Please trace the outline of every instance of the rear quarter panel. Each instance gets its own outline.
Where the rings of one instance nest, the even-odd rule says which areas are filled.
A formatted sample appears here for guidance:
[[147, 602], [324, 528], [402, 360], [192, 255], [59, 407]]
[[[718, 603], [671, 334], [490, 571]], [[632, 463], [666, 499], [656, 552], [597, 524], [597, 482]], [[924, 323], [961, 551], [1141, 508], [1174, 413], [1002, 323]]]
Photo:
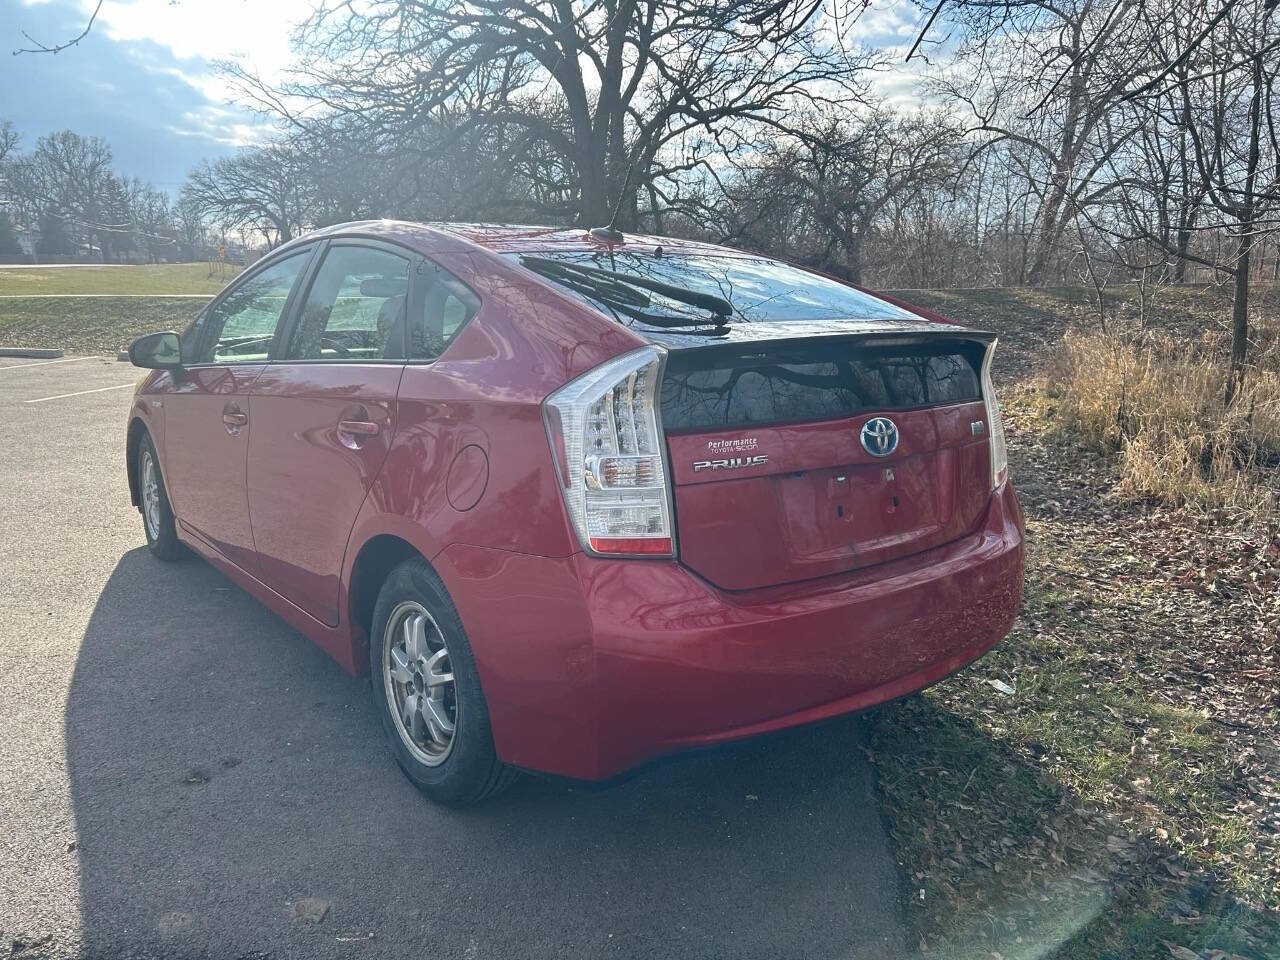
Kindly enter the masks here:
[[[601, 362], [643, 344], [641, 339], [490, 252], [448, 248], [431, 252], [429, 256], [471, 286], [481, 296], [481, 309], [435, 363], [408, 364], [401, 381], [394, 443], [361, 509], [346, 551], [344, 581], [349, 585], [360, 548], [376, 535], [392, 534], [408, 541], [435, 564], [465, 623], [483, 623], [503, 583], [457, 571], [442, 552], [456, 544], [510, 555], [567, 558], [579, 549], [566, 517], [540, 407], [548, 393]], [[517, 624], [499, 636], [490, 631], [473, 638], [473, 647], [486, 683], [503, 656], [523, 641]]]
[[[367, 499], [359, 532], [378, 515], [403, 517], [422, 527], [436, 551], [456, 542], [546, 556], [566, 556], [578, 549], [568, 529], [541, 413], [541, 403], [550, 392], [590, 368], [643, 342], [636, 336], [534, 280], [492, 253], [432, 255], [481, 294], [482, 308], [435, 363], [408, 364], [401, 379], [395, 439], [382, 470]], [[487, 460], [487, 476], [478, 481], [474, 474], [477, 460]], [[454, 466], [467, 447], [476, 447], [484, 458], [472, 456]], [[469, 476], [456, 473], [450, 485], [451, 467]], [[464, 486], [472, 496], [459, 496]]]

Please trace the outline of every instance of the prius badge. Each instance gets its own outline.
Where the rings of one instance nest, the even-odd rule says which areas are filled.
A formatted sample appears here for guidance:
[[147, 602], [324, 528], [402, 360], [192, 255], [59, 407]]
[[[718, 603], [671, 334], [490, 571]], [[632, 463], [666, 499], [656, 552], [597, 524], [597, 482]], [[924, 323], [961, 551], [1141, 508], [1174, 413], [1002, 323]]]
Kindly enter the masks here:
[[898, 446], [899, 434], [896, 424], [890, 419], [883, 417], [875, 417], [868, 420], [862, 428], [860, 437], [863, 448], [872, 456], [883, 457], [892, 454]]
[[693, 466], [694, 472], [706, 470], [738, 469], [748, 467], [763, 466], [768, 463], [768, 455], [754, 455], [756, 456], [694, 461]]

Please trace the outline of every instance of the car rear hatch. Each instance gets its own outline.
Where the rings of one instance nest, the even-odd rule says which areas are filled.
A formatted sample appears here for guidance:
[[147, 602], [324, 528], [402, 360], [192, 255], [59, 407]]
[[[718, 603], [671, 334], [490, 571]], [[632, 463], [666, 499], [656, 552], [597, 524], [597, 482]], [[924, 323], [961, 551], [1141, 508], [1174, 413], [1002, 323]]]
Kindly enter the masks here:
[[[1003, 431], [993, 393], [984, 399], [993, 335], [932, 320], [845, 283], [767, 258], [635, 239], [598, 248], [527, 252], [513, 255], [531, 273], [586, 300], [665, 352], [655, 416], [648, 378], [628, 368], [625, 384], [599, 385], [585, 375], [556, 393], [572, 422], [570, 447], [562, 451], [584, 547], [597, 551], [673, 555], [714, 585], [727, 590], [751, 590], [841, 574], [940, 546], [975, 530], [1005, 469]], [[641, 448], [651, 426], [654, 445], [665, 443], [670, 486], [653, 482], [651, 458]], [[598, 467], [576, 465], [589, 445]], [[582, 519], [600, 526], [600, 548]]]
[[693, 346], [686, 339], [669, 353], [661, 385], [661, 415], [670, 457], [680, 561], [716, 586], [728, 590], [748, 590], [843, 573], [933, 548], [963, 536], [977, 528], [992, 490], [987, 415], [982, 396], [982, 366], [990, 335], [935, 325], [907, 333], [878, 331], [867, 323], [857, 335], [760, 339]]

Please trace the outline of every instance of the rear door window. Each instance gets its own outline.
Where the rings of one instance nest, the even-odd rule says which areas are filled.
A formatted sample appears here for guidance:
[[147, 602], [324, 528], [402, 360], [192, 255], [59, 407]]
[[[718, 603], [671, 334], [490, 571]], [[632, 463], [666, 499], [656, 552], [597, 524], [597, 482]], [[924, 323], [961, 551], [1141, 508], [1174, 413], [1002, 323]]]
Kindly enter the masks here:
[[409, 356], [413, 359], [433, 359], [439, 356], [466, 322], [479, 311], [480, 303], [478, 296], [449, 271], [428, 259], [422, 263], [418, 277], [425, 287], [421, 299], [421, 309], [415, 309], [409, 325]]

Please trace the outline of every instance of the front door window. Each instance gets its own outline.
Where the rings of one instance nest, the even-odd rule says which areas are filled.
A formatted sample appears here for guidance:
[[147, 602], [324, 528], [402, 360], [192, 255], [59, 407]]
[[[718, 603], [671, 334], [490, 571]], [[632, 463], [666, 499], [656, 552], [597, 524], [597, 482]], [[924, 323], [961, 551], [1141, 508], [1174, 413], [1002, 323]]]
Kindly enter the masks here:
[[267, 361], [271, 343], [291, 291], [310, 254], [308, 249], [285, 258], [247, 278], [231, 289], [213, 309], [205, 320], [199, 355], [188, 361], [196, 364]]

